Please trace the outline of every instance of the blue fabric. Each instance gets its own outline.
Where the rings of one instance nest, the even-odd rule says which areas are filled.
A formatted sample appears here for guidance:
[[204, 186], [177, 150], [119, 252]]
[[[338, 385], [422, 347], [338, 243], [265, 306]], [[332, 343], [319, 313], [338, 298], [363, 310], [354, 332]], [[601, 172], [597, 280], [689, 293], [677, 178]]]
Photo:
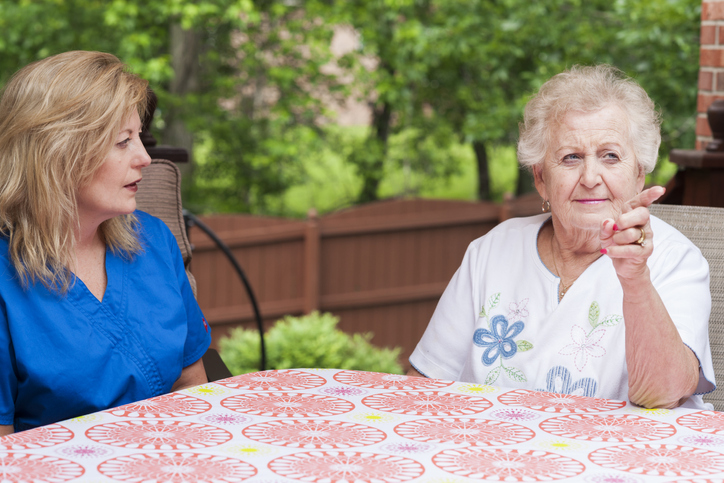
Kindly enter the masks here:
[[140, 241], [144, 251], [131, 260], [106, 252], [107, 287], [102, 302], [98, 301], [79, 278], [64, 298], [37, 283], [28, 290], [23, 289], [9, 260], [7, 239], [0, 237], [0, 424], [14, 424], [16, 432], [166, 393], [178, 378], [182, 369], [200, 359], [211, 343], [209, 328], [193, 295], [176, 240], [164, 222], [137, 210]]

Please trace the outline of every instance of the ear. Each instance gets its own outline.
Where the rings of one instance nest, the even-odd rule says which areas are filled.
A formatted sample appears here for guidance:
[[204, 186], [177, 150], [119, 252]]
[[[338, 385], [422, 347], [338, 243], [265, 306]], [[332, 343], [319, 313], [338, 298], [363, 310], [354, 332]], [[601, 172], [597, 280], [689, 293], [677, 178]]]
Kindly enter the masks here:
[[645, 184], [646, 174], [645, 170], [642, 165], [638, 164], [638, 175], [636, 180], [636, 184], [637, 192], [640, 193], [644, 188]]
[[543, 200], [548, 200], [545, 183], [543, 169], [543, 162], [535, 165], [532, 167], [534, 177], [534, 181], [536, 189]]

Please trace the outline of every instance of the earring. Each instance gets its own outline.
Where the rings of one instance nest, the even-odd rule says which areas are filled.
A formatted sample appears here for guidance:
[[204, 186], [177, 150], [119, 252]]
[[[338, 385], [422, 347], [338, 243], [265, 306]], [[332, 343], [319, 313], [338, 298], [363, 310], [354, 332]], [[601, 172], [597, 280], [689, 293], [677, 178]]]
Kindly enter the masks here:
[[544, 213], [549, 212], [551, 208], [548, 200], [544, 200], [542, 203], [542, 212]]

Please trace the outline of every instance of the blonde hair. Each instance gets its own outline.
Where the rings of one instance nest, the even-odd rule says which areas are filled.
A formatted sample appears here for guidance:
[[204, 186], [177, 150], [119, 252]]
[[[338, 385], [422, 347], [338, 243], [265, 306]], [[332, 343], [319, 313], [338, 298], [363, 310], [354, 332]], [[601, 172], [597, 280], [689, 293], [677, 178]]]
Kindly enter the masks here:
[[[60, 54], [32, 63], [16, 73], [6, 86], [0, 99], [0, 233], [8, 238], [10, 258], [24, 287], [39, 281], [52, 290], [65, 294], [73, 282], [70, 271], [74, 264], [75, 234], [78, 225], [77, 190], [89, 181], [110, 153], [122, 124], [136, 110], [142, 118], [146, 115], [147, 82], [130, 73], [122, 62], [113, 55], [99, 52], [72, 51]], [[141, 250], [136, 231], [137, 220], [132, 214], [106, 220], [100, 227], [105, 243], [113, 252], [129, 258]]]
[[524, 121], [520, 125], [520, 136], [517, 151], [520, 164], [530, 168], [543, 162], [551, 147], [552, 137], [566, 114], [573, 111], [594, 112], [609, 106], [617, 106], [626, 114], [629, 128], [629, 140], [632, 144], [637, 163], [648, 173], [654, 170], [658, 156], [658, 151], [661, 141], [660, 128], [661, 120], [654, 103], [639, 85], [617, 68], [604, 64], [593, 66], [576, 66], [549, 79], [526, 105], [524, 113]]

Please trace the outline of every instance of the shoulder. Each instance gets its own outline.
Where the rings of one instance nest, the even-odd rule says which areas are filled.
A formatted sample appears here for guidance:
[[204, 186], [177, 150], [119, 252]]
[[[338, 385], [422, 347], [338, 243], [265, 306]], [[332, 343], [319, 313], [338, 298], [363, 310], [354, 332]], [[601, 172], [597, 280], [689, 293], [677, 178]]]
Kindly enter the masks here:
[[541, 226], [550, 218], [550, 214], [546, 213], [534, 216], [508, 219], [498, 224], [486, 234], [471, 243], [471, 248], [479, 248], [486, 245], [491, 246], [518, 242], [523, 243], [536, 238]]
[[654, 251], [649, 259], [649, 266], [659, 272], [668, 274], [673, 271], [686, 270], [703, 270], [708, 273], [708, 263], [699, 248], [681, 232], [656, 216], [652, 215], [650, 219], [651, 228], [653, 232]]
[[681, 232], [671, 225], [654, 215], [650, 215], [650, 222], [651, 228], [654, 234], [654, 251], [668, 252], [673, 251], [691, 251], [701, 256], [701, 252], [699, 248]]
[[142, 239], [147, 238], [155, 239], [159, 237], [173, 238], [173, 234], [165, 223], [160, 219], [141, 210], [136, 210], [134, 213], [138, 222], [138, 231], [139, 235]]

